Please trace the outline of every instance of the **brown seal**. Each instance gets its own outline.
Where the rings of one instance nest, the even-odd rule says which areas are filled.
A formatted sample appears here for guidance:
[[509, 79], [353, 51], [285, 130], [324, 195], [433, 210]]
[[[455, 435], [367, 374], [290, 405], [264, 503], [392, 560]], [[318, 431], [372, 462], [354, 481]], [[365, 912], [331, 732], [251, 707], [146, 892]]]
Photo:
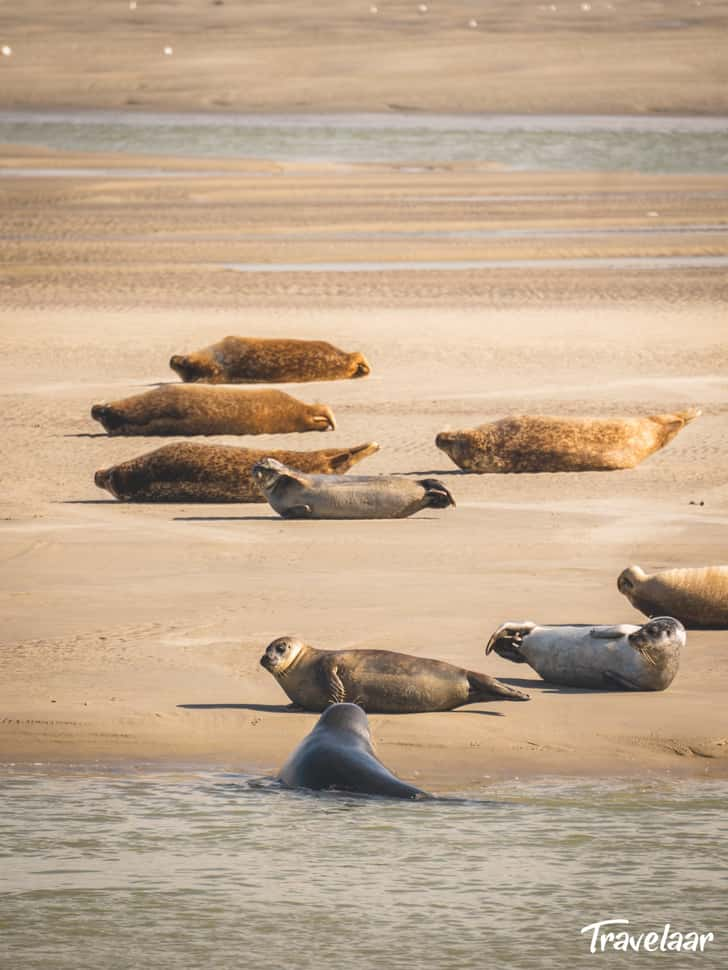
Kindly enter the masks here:
[[491, 676], [460, 668], [445, 662], [382, 650], [348, 650], [326, 651], [314, 648], [293, 637], [280, 637], [268, 645], [260, 664], [273, 675], [295, 706], [319, 713], [333, 703], [353, 702], [369, 713], [412, 713], [450, 710], [464, 705], [494, 700], [529, 700], [529, 694], [501, 683]]
[[246, 390], [170, 384], [113, 403], [93, 405], [91, 417], [100, 422], [110, 435], [232, 435], [318, 431], [334, 430], [335, 422], [331, 409], [325, 405], [304, 403], [279, 390]]
[[370, 372], [369, 364], [360, 352], [347, 353], [324, 341], [228, 336], [217, 343], [187, 355], [173, 355], [169, 365], [185, 382], [224, 383], [304, 382], [356, 378], [367, 376]]
[[473, 429], [437, 434], [435, 445], [443, 451], [463, 470], [481, 473], [502, 473], [602, 471], [633, 468], [651, 454], [663, 447], [688, 423], [701, 413], [697, 408], [680, 412], [637, 418], [632, 417], [607, 419], [536, 416], [515, 416], [484, 424]]
[[633, 565], [624, 570], [617, 579], [618, 589], [636, 609], [648, 616], [668, 614], [675, 617], [688, 629], [728, 629], [728, 565], [670, 569], [647, 575], [639, 566]]
[[307, 452], [258, 450], [225, 445], [216, 445], [187, 442], [175, 442], [95, 473], [95, 483], [119, 500], [153, 502], [226, 502], [247, 503], [267, 501], [251, 475], [252, 465], [266, 457], [271, 456], [299, 470], [329, 474], [341, 474], [366, 457], [378, 451], [380, 446], [373, 442], [349, 448], [333, 448]]

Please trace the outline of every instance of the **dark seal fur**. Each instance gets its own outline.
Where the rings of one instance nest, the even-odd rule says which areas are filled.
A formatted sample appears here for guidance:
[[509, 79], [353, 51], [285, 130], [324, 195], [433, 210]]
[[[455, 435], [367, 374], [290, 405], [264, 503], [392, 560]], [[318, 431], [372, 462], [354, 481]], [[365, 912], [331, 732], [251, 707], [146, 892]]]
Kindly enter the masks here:
[[327, 708], [311, 732], [296, 749], [280, 771], [279, 780], [288, 787], [316, 790], [335, 790], [408, 799], [429, 797], [427, 793], [402, 781], [384, 766], [374, 752], [367, 716], [360, 706], [348, 703], [338, 703]]
[[368, 713], [401, 714], [451, 710], [468, 704], [497, 700], [529, 700], [528, 694], [503, 684], [491, 676], [464, 669], [441, 661], [381, 650], [348, 650], [326, 651], [314, 648], [293, 637], [281, 637], [268, 644], [260, 664], [273, 675], [295, 706], [319, 713], [333, 703], [354, 702]]
[[100, 422], [109, 435], [183, 436], [188, 435], [248, 435], [333, 430], [336, 424], [331, 409], [325, 405], [304, 403], [279, 390], [246, 390], [170, 384], [113, 403], [93, 405], [91, 417]]
[[456, 465], [464, 470], [479, 473], [521, 473], [603, 471], [633, 468], [650, 455], [670, 442], [681, 429], [701, 413], [697, 408], [681, 412], [637, 418], [633, 417], [605, 419], [538, 416], [515, 416], [484, 424], [474, 429], [439, 433], [435, 441], [436, 446], [447, 454]]
[[302, 382], [347, 379], [367, 376], [370, 372], [369, 364], [360, 352], [347, 353], [324, 341], [289, 339], [228, 336], [217, 343], [187, 355], [173, 355], [169, 366], [186, 382], [215, 383], [247, 383]]
[[306, 452], [260, 450], [248, 449], [235, 446], [182, 442], [168, 444], [127, 461], [95, 473], [95, 484], [121, 501], [152, 502], [176, 502], [261, 503], [267, 501], [252, 477], [252, 467], [263, 458], [271, 456], [299, 470], [327, 474], [342, 474], [358, 462], [378, 451], [379, 446], [373, 442], [349, 448], [335, 448]]

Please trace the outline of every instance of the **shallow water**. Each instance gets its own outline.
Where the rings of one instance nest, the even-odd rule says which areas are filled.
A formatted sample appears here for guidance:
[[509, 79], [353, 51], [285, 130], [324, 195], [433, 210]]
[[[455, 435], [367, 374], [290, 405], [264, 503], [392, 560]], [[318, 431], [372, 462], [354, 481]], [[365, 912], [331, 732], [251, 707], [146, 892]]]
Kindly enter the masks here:
[[[632, 965], [651, 960], [672, 967], [724, 967], [728, 964], [726, 783], [517, 781], [487, 785], [463, 798], [414, 803], [342, 795], [289, 792], [225, 771], [58, 768], [5, 767], [0, 825], [0, 959], [6, 967], [71, 969], [187, 966], [325, 968], [541, 968]], [[654, 930], [713, 931], [717, 939], [700, 954], [589, 954], [589, 936], [579, 929], [599, 919], [629, 918], [632, 933]]]
[[0, 111], [0, 142], [43, 146], [66, 150], [164, 154], [195, 157], [238, 157], [274, 159], [280, 161], [313, 161], [406, 163], [424, 158], [431, 163], [483, 160], [513, 170], [565, 170], [671, 172], [724, 172], [728, 166], [728, 118], [451, 115], [411, 114], [265, 115], [186, 114], [87, 110], [83, 111]]

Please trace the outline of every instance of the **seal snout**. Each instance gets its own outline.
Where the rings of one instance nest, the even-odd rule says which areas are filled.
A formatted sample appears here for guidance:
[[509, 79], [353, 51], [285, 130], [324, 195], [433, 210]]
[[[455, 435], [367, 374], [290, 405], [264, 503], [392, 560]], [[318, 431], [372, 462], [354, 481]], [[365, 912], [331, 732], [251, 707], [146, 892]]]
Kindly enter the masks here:
[[124, 423], [120, 415], [116, 412], [112, 406], [105, 404], [96, 404], [91, 409], [91, 417], [102, 425], [107, 432], [113, 431]]
[[356, 379], [368, 376], [371, 372], [371, 368], [368, 362], [364, 356], [360, 354], [356, 354], [354, 359], [355, 367], [354, 371], [352, 374], [352, 378]]

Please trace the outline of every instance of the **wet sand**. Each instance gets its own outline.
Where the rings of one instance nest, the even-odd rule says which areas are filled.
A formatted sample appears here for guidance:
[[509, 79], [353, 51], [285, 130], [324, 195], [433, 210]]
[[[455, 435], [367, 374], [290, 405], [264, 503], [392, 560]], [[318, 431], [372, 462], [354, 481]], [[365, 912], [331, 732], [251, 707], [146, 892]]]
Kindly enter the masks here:
[[[549, 687], [529, 670], [483, 654], [488, 635], [503, 620], [602, 623], [641, 621], [616, 588], [616, 576], [630, 562], [652, 569], [726, 561], [728, 398], [725, 269], [696, 265], [610, 267], [589, 260], [728, 256], [728, 177], [502, 173], [467, 164], [403, 171], [398, 166], [317, 166], [63, 154], [5, 147], [0, 154], [4, 309], [0, 343], [3, 404], [0, 601], [5, 619], [0, 667], [0, 760], [9, 761], [149, 760], [219, 762], [269, 771], [276, 768], [317, 718], [283, 710], [288, 698], [257, 662], [268, 641], [292, 633], [321, 648], [378, 647], [437, 657], [515, 682], [531, 691], [530, 703], [479, 705], [444, 714], [370, 718], [381, 755], [400, 774], [431, 790], [464, 789], [488, 777], [536, 774], [727, 775], [728, 633], [692, 632], [677, 680], [665, 694], [586, 693]], [[124, 505], [94, 486], [93, 471], [160, 446], [161, 439], [107, 438], [89, 415], [90, 406], [175, 378], [166, 365], [171, 354], [203, 346], [229, 333], [321, 338], [365, 353], [374, 370], [368, 380], [284, 387], [298, 398], [329, 402], [339, 422], [335, 433], [246, 438], [238, 444], [309, 449], [378, 440], [382, 451], [357, 467], [359, 472], [441, 477], [457, 496], [458, 508], [393, 522], [282, 522], [265, 505]], [[705, 411], [674, 442], [633, 471], [571, 475], [479, 476], [461, 474], [433, 444], [436, 432], [524, 411], [581, 415], [656, 413], [690, 406]], [[418, 269], [336, 273], [316, 266], [340, 262], [444, 262], [545, 260], [543, 268]], [[242, 273], [225, 267], [233, 263], [307, 264], [306, 272]], [[19, 168], [66, 171], [63, 177], [13, 175]]]
[[443, 0], [421, 5], [411, 0], [318, 0], [313, 4], [295, 4], [282, 0], [243, 3], [140, 0], [133, 7], [128, 3], [90, 5], [82, 0], [51, 4], [44, 0], [30, 0], [4, 9], [0, 43], [13, 53], [0, 59], [0, 104], [5, 107], [48, 106], [150, 108], [216, 111], [440, 111], [447, 112], [645, 114], [655, 113], [728, 114], [728, 63], [724, 53], [728, 16], [723, 0], [656, 0], [645, 4], [621, 0], [592, 0], [588, 3]]

